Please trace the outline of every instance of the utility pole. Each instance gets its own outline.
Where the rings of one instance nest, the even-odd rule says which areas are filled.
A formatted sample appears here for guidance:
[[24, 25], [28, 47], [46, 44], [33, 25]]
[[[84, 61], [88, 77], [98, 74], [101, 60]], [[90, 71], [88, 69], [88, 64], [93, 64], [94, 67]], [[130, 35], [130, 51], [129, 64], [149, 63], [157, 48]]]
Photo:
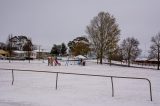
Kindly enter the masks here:
[[40, 44], [39, 46], [39, 56], [38, 57], [40, 61]]
[[157, 69], [159, 70], [160, 63], [159, 62], [159, 54], [160, 50], [159, 49], [160, 47], [158, 43], [158, 68]]
[[43, 62], [44, 64], [44, 49], [42, 49], [42, 54]]
[[10, 34], [9, 37], [9, 63], [11, 63], [11, 59], [12, 49], [12, 34]]

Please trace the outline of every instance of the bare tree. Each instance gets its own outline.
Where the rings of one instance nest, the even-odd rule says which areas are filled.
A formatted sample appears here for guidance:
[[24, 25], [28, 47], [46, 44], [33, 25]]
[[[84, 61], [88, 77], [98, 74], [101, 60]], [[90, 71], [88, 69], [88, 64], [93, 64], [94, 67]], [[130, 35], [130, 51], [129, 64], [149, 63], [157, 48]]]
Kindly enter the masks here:
[[33, 48], [32, 40], [30, 39], [28, 39], [26, 44], [23, 46], [23, 50], [26, 51], [27, 51], [27, 58], [29, 61], [30, 64], [31, 56]]
[[9, 34], [8, 38], [7, 39], [6, 46], [7, 44], [7, 50], [9, 53], [9, 64], [11, 62], [11, 58], [13, 50], [12, 47], [12, 34]]
[[130, 62], [133, 60], [134, 60], [140, 55], [141, 51], [138, 47], [139, 45], [139, 41], [136, 39], [132, 37], [133, 38], [128, 37], [127, 39], [124, 39], [121, 45], [121, 46], [123, 57], [126, 61], [127, 59], [128, 65], [129, 66], [130, 66]]
[[108, 13], [102, 12], [101, 12], [97, 15], [99, 16], [94, 17], [91, 21], [90, 25], [87, 26], [87, 28], [86, 32], [88, 33], [90, 41], [91, 41], [92, 46], [94, 49], [96, 53], [97, 57], [97, 60], [99, 57], [100, 61], [100, 64], [102, 64], [102, 60], [105, 54], [106, 50], [112, 48], [109, 46], [116, 44], [119, 40], [120, 31], [118, 27], [118, 24], [116, 23], [116, 19], [111, 15], [107, 12]]
[[7, 46], [5, 43], [1, 42], [0, 43], [0, 49], [5, 50], [6, 50]]
[[116, 42], [113, 40], [111, 40], [106, 50], [106, 54], [110, 65], [113, 64], [111, 62], [115, 57], [117, 53], [118, 49], [118, 44], [116, 43], [117, 41]]
[[160, 62], [159, 64], [160, 58], [159, 60], [160, 56], [160, 31], [156, 36], [152, 37], [151, 40], [152, 44], [150, 48], [150, 53], [149, 58], [156, 58], [158, 61], [157, 69], [159, 70]]

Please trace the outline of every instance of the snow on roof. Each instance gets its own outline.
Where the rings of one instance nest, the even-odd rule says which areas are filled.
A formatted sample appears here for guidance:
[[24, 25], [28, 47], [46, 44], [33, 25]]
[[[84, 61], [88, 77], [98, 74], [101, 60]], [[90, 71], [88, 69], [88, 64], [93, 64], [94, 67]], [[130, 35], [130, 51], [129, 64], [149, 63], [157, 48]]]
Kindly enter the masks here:
[[87, 58], [81, 55], [79, 55], [74, 58], [85, 59]]
[[21, 51], [20, 51], [17, 50], [12, 52], [16, 53], [25, 53], [25, 51]]
[[[12, 52], [16, 53], [20, 53], [18, 54], [22, 53], [26, 53], [28, 51], [20, 51], [16, 50]], [[34, 52], [33, 50], [32, 52]]]
[[144, 61], [148, 60], [148, 58], [144, 58], [146, 57], [142, 58], [137, 58], [136, 61]]
[[41, 50], [32, 50], [35, 52], [50, 52], [44, 49], [39, 49]]
[[147, 60], [149, 61], [159, 61], [155, 58], [151, 59]]

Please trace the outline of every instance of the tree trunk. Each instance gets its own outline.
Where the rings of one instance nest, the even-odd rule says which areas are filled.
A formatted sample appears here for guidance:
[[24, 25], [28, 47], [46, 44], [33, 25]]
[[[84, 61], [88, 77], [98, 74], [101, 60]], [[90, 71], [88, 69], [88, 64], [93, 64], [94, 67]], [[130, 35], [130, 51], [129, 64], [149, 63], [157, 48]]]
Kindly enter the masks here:
[[9, 53], [9, 63], [11, 63], [11, 53]]
[[112, 56], [112, 53], [110, 51], [109, 56], [110, 54], [109, 59], [109, 63], [111, 67]]
[[130, 50], [128, 53], [128, 67], [130, 67]]
[[28, 52], [28, 56], [29, 62], [30, 64], [30, 55], [31, 55], [29, 50]]
[[109, 61], [110, 63], [110, 67], [112, 63], [111, 64], [111, 59]]
[[100, 64], [102, 64], [102, 56], [100, 56]]
[[157, 70], [159, 70], [159, 65], [160, 67], [159, 60], [159, 45], [158, 47], [158, 63]]
[[130, 67], [130, 60], [128, 60], [128, 67]]
[[103, 50], [101, 46], [100, 53], [100, 64], [104, 63], [103, 62], [103, 59], [102, 61], [103, 57]]
[[130, 67], [130, 58], [129, 56], [127, 62], [128, 60], [128, 67]]
[[9, 42], [10, 40], [9, 45], [9, 63], [11, 63], [12, 50], [12, 35], [9, 36]]

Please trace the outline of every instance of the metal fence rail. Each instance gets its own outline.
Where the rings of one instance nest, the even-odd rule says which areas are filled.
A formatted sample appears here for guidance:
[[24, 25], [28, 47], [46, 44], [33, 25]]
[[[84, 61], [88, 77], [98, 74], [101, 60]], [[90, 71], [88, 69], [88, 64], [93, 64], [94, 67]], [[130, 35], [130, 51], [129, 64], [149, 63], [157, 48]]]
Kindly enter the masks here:
[[28, 72], [32, 72], [47, 73], [52, 73], [56, 74], [56, 87], [55, 87], [57, 91], [58, 85], [58, 75], [61, 74], [65, 74], [76, 75], [87, 76], [102, 77], [106, 77], [111, 78], [112, 92], [112, 97], [114, 97], [114, 87], [113, 78], [118, 78], [129, 79], [133, 79], [146, 80], [147, 81], [149, 85], [150, 99], [152, 102], [152, 92], [151, 81], [149, 79], [145, 78], [130, 77], [126, 77], [116, 76], [110, 76], [102, 75], [88, 74], [74, 73], [61, 72], [57, 72], [45, 71], [32, 70], [28, 70], [14, 69], [0, 68], [0, 70], [8, 70], [12, 71], [12, 85], [13, 85], [15, 80], [13, 79], [15, 79], [14, 75], [14, 71], [19, 71]]

